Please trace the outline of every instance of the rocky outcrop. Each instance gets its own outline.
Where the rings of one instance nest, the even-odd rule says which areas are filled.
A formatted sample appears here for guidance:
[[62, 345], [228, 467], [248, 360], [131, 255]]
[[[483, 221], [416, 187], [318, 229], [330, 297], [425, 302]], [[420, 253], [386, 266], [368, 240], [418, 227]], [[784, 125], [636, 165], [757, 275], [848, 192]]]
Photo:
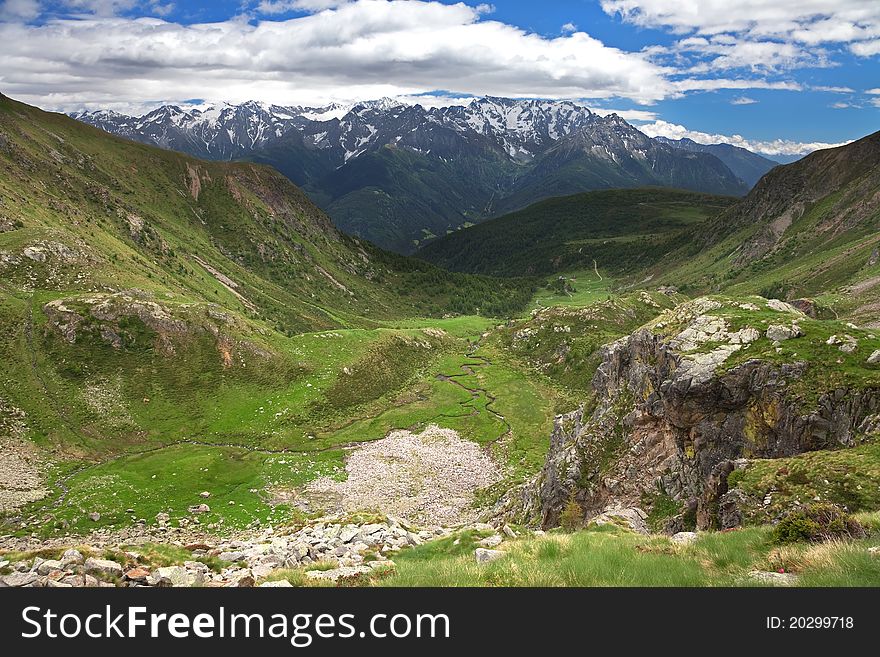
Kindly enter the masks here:
[[[537, 478], [505, 501], [507, 516], [539, 521], [543, 527], [558, 525], [561, 510], [573, 499], [582, 508], [585, 521], [610, 509], [653, 506], [660, 499], [676, 510], [666, 520], [667, 531], [710, 528], [736, 523], [735, 500], [728, 494], [727, 477], [739, 458], [779, 458], [813, 450], [852, 446], [865, 418], [880, 410], [880, 390], [839, 388], [823, 392], [808, 406], [789, 390], [814, 365], [803, 361], [780, 363], [761, 358], [739, 359], [739, 364], [728, 365], [730, 357], [758, 339], [758, 332], [748, 327], [732, 332], [723, 316], [712, 314], [723, 304], [705, 299], [686, 304], [654, 324], [603, 348], [601, 365], [592, 379], [594, 402], [556, 420], [545, 465]], [[773, 325], [785, 326], [793, 341], [801, 335], [798, 312], [786, 304], [766, 305], [775, 312], [788, 314]]]
[[46, 335], [54, 335], [70, 346], [84, 339], [92, 339], [116, 350], [151, 347], [161, 356], [174, 356], [180, 347], [185, 347], [191, 343], [193, 337], [207, 337], [215, 343], [219, 359], [224, 369], [245, 361], [246, 356], [266, 360], [274, 355], [254, 341], [238, 337], [254, 333], [240, 318], [211, 304], [174, 303], [156, 300], [152, 294], [143, 290], [134, 289], [113, 293], [94, 293], [53, 300], [42, 306], [47, 319], [45, 329]]

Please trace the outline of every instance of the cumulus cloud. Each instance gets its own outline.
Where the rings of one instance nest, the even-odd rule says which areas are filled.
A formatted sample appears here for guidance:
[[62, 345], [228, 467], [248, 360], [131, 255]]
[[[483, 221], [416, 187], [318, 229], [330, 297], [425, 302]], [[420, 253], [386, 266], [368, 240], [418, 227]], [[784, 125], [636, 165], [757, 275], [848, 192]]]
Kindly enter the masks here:
[[825, 0], [743, 0], [704, 0], [684, 2], [680, 0], [599, 0], [606, 14], [620, 16], [623, 21], [642, 27], [666, 29], [680, 37], [668, 46], [649, 48], [646, 52], [659, 64], [686, 70], [691, 77], [726, 71], [744, 71], [772, 75], [803, 68], [831, 67], [837, 65], [835, 57], [843, 47], [860, 57], [880, 55], [880, 2], [873, 0], [836, 0], [832, 4]]
[[807, 49], [796, 44], [740, 39], [727, 35], [716, 35], [708, 38], [700, 36], [689, 37], [681, 40], [667, 50], [678, 55], [689, 55], [699, 60], [698, 64], [693, 64], [690, 70], [694, 73], [735, 69], [749, 69], [753, 71], [774, 72], [809, 66], [814, 67], [828, 67], [830, 63], [826, 51], [817, 48]]
[[751, 140], [739, 135], [733, 135], [713, 134], [691, 130], [682, 125], [672, 123], [660, 120], [651, 123], [639, 126], [639, 130], [652, 137], [662, 136], [672, 139], [688, 138], [698, 143], [704, 144], [725, 143], [729, 144], [767, 155], [804, 155], [817, 150], [840, 146], [850, 142], [835, 143], [815, 142], [798, 142], [789, 140], [779, 139], [769, 141]]
[[337, 100], [419, 93], [437, 89], [454, 89], [459, 93], [601, 99], [615, 97], [650, 103], [677, 92], [667, 79], [665, 69], [649, 61], [645, 55], [612, 48], [582, 32], [550, 39], [483, 16], [487, 8], [416, 0], [363, 0], [287, 20], [248, 21], [245, 17], [212, 24], [179, 25], [154, 18], [83, 17], [77, 20], [51, 19], [38, 26], [12, 22], [0, 25], [0, 37], [5, 45], [0, 54], [0, 85], [7, 94], [59, 108], [112, 102], [124, 94], [129, 102], [161, 98], [222, 97], [232, 101], [257, 97], [274, 102]]
[[645, 27], [668, 27], [680, 33], [695, 32], [702, 34], [743, 33], [755, 37], [773, 37], [813, 44], [833, 42], [846, 43], [880, 37], [880, 5], [872, 0], [840, 0], [830, 3], [826, 0], [740, 0], [733, 2], [726, 0], [700, 0], [696, 2], [683, 2], [679, 0], [601, 0], [601, 6], [606, 13], [619, 15], [626, 21]]

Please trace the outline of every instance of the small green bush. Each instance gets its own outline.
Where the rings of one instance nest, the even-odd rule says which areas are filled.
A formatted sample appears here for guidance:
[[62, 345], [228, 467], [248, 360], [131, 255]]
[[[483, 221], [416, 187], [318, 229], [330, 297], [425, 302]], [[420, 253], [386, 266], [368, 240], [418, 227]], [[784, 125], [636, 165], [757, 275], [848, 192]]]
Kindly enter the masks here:
[[584, 524], [584, 516], [582, 508], [572, 495], [566, 504], [560, 516], [560, 525], [563, 530], [570, 533], [583, 528]]
[[832, 539], [853, 539], [866, 537], [867, 533], [863, 526], [843, 509], [835, 504], [827, 503], [821, 503], [804, 506], [789, 512], [777, 523], [773, 533], [773, 542], [781, 544], [805, 541], [812, 542], [820, 542]]

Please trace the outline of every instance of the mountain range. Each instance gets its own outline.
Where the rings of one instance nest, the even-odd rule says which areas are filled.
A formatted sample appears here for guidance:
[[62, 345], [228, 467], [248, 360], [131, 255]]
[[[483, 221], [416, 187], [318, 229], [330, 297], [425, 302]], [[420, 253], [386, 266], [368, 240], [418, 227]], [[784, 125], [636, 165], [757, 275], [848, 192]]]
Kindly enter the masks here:
[[109, 111], [79, 112], [72, 117], [120, 136], [207, 159], [220, 160], [246, 159], [271, 165], [301, 187], [346, 232], [399, 252], [411, 253], [422, 243], [464, 226], [525, 207], [545, 198], [592, 190], [656, 185], [716, 194], [741, 196], [776, 163], [742, 149], [724, 145], [704, 146], [685, 140], [679, 142], [650, 138], [615, 114], [602, 116], [574, 102], [562, 101], [517, 100], [487, 97], [463, 105], [429, 109], [389, 99], [323, 107], [284, 107], [251, 101], [239, 105], [223, 104], [193, 108], [165, 105], [137, 118]]

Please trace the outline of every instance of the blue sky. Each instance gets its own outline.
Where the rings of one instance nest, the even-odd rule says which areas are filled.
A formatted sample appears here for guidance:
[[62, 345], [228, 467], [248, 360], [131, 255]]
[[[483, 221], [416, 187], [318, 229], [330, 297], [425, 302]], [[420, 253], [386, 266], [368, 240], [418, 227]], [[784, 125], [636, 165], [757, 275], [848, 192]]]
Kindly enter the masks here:
[[851, 140], [880, 129], [880, 8], [878, 0], [695, 0], [689, 3], [673, 0], [497, 0], [493, 3], [405, 0], [0, 0], [0, 91], [51, 110], [108, 108], [137, 113], [161, 103], [197, 98], [235, 102], [252, 99], [285, 104], [320, 104], [378, 97], [422, 95], [424, 104], [450, 102], [445, 96], [497, 95], [579, 99], [599, 111], [616, 111], [648, 133], [734, 143], [770, 154], [791, 154]]

